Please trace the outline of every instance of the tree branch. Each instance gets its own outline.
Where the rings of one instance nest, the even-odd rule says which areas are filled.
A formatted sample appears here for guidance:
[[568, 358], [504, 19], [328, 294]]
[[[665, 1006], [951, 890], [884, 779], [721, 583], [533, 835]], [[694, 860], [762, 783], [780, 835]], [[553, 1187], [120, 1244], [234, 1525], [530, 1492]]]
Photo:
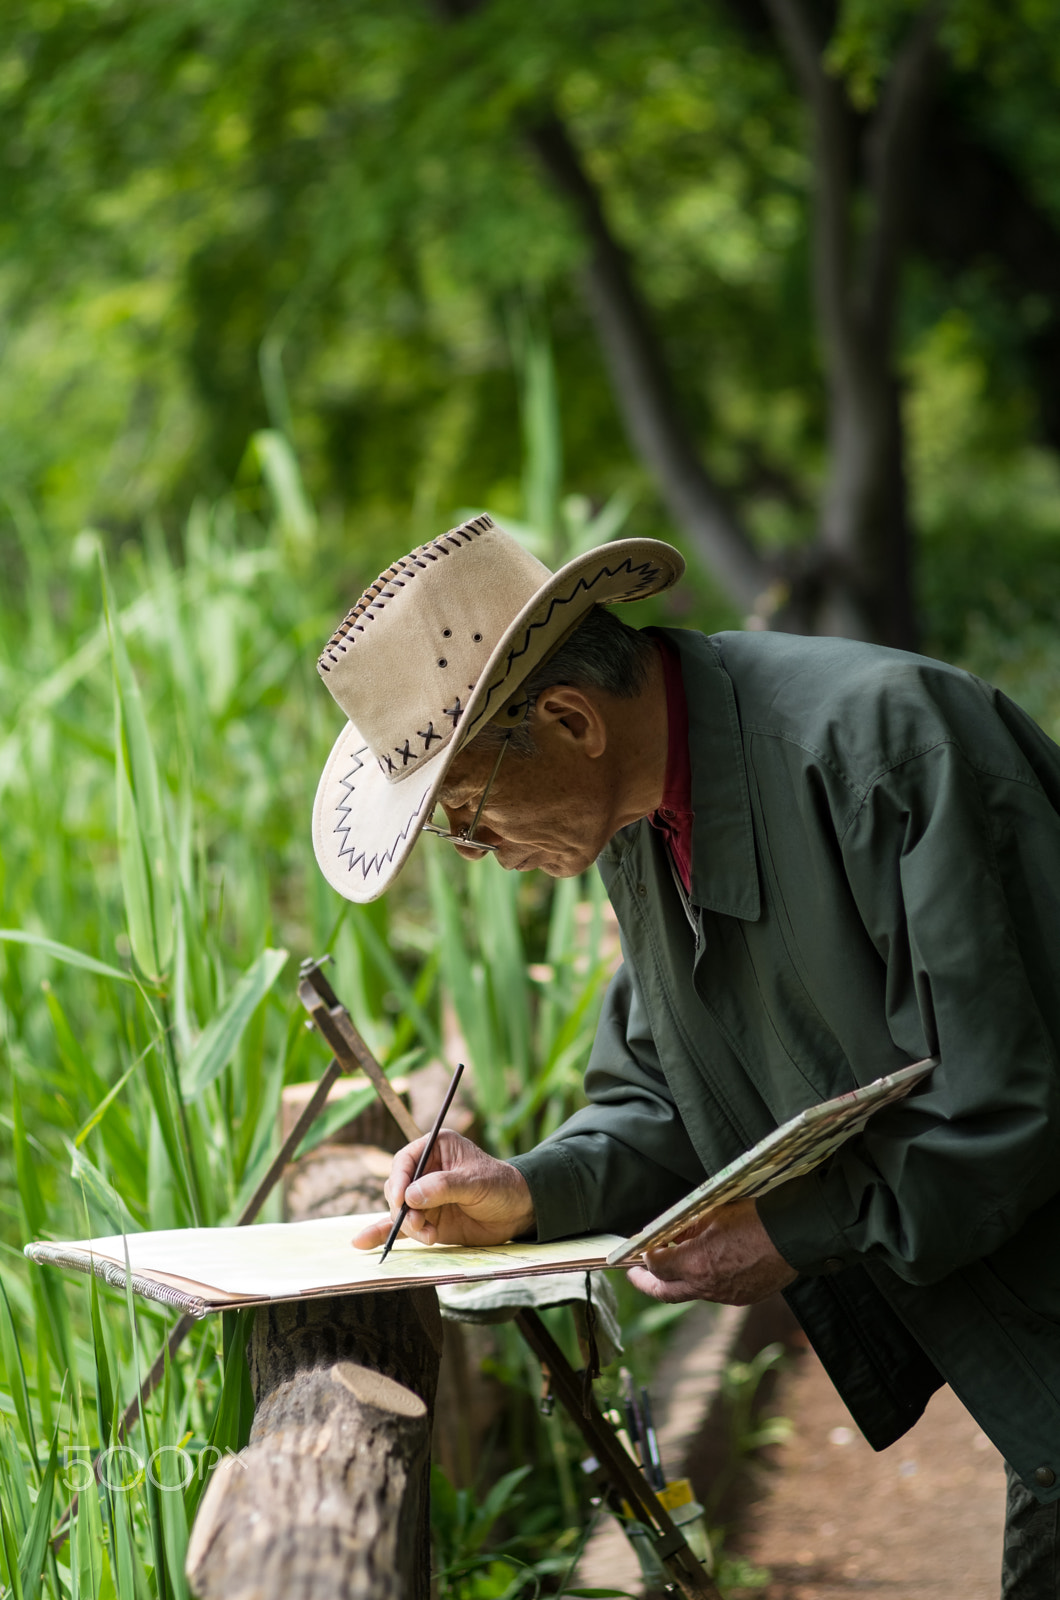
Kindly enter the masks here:
[[947, 0], [935, 0], [922, 11], [897, 56], [885, 86], [883, 98], [868, 137], [869, 186], [873, 207], [872, 220], [865, 239], [856, 292], [860, 312], [878, 345], [886, 346], [890, 341], [899, 270], [912, 216], [914, 151], [920, 135], [939, 63], [938, 33]]
[[733, 600], [749, 608], [768, 582], [767, 566], [717, 485], [711, 480], [685, 425], [650, 317], [636, 286], [627, 255], [611, 232], [600, 199], [561, 120], [552, 113], [528, 128], [527, 139], [555, 184], [574, 210], [590, 247], [582, 274], [583, 290], [608, 367], [616, 400], [633, 446], [653, 472], [672, 515]]
[[815, 183], [812, 216], [815, 300], [827, 362], [832, 376], [842, 378], [856, 335], [851, 287], [851, 184], [850, 133], [847, 107], [841, 85], [824, 69], [822, 42], [804, 0], [764, 0], [810, 114], [812, 161]]

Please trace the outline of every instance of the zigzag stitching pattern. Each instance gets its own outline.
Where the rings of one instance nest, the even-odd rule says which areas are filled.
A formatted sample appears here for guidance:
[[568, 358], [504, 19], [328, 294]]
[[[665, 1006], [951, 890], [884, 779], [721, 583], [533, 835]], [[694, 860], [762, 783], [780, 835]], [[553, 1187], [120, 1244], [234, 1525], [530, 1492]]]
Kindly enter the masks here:
[[422, 801], [388, 851], [368, 858], [365, 851], [356, 852], [356, 845], [348, 840], [353, 824], [346, 821], [352, 809], [351, 797], [355, 790], [354, 780], [358, 772], [365, 768], [365, 762], [358, 758], [370, 748], [366, 745], [351, 755], [358, 764], [338, 781], [345, 793], [346, 805], [341, 798], [336, 803], [336, 810], [342, 819], [334, 826], [333, 833], [342, 835], [344, 841], [338, 852], [339, 859], [347, 855], [347, 871], [352, 871], [355, 866], [361, 865], [362, 877], [366, 880], [370, 871], [381, 871], [385, 865], [392, 861], [401, 844], [406, 840], [422, 809]]
[[647, 563], [637, 568], [633, 567], [631, 559], [627, 559], [614, 569], [602, 567], [590, 581], [581, 576], [571, 591], [567, 596], [554, 596], [543, 619], [528, 625], [521, 647], [509, 649], [507, 658], [508, 666], [505, 676], [488, 688], [480, 710], [475, 719], [475, 725], [483, 720], [491, 698], [496, 691], [504, 686], [511, 674], [514, 662], [528, 651], [532, 632], [548, 625], [556, 608], [568, 604], [581, 592], [588, 592], [604, 577], [611, 578], [626, 570], [631, 576], [636, 572], [643, 574], [642, 587], [655, 577], [659, 569]]
[[[347, 871], [361, 864], [362, 875], [366, 880], [370, 871], [379, 871], [394, 858], [398, 849], [406, 839], [422, 808], [422, 802], [388, 850], [369, 859], [364, 851], [357, 852], [355, 845], [349, 842], [352, 824], [345, 822], [352, 809], [353, 780], [366, 764], [358, 758], [370, 748], [366, 745], [352, 754], [357, 765], [339, 780], [349, 804], [337, 801], [336, 807], [340, 820], [332, 831], [344, 837], [338, 852], [339, 858], [347, 855]], [[612, 578], [625, 571], [632, 575], [636, 572], [642, 574], [642, 587], [656, 575], [659, 569], [647, 563], [635, 569], [629, 558], [614, 569], [602, 567], [589, 582], [581, 576], [570, 593], [564, 596], [554, 596], [544, 617], [528, 625], [522, 645], [507, 652], [508, 667], [505, 675], [487, 690], [481, 710], [475, 720], [475, 726], [483, 720], [491, 699], [495, 692], [504, 686], [510, 676], [514, 662], [528, 650], [532, 633], [548, 625], [556, 608], [570, 603], [581, 592], [589, 592], [603, 577]]]

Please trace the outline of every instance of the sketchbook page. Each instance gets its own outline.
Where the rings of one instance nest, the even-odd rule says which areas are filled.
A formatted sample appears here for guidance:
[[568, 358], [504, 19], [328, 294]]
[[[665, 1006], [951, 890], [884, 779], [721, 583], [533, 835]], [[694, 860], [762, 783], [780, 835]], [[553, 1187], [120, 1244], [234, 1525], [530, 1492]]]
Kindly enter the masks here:
[[757, 1196], [818, 1166], [847, 1140], [861, 1131], [872, 1114], [905, 1095], [931, 1072], [937, 1062], [934, 1058], [921, 1061], [804, 1111], [774, 1131], [607, 1256], [609, 1265], [623, 1265], [638, 1259], [645, 1249], [666, 1243], [725, 1204], [738, 1199]]
[[134, 1288], [149, 1294], [144, 1284], [153, 1278], [159, 1285], [181, 1283], [200, 1296], [207, 1309], [258, 1300], [289, 1299], [329, 1292], [356, 1292], [421, 1283], [447, 1282], [603, 1267], [608, 1251], [623, 1241], [613, 1235], [548, 1243], [525, 1242], [485, 1248], [437, 1245], [425, 1248], [409, 1238], [399, 1238], [386, 1261], [381, 1261], [381, 1248], [367, 1252], [353, 1250], [351, 1240], [364, 1226], [386, 1214], [371, 1213], [238, 1228], [186, 1229], [26, 1246], [26, 1252], [33, 1260], [101, 1272], [109, 1281], [124, 1282], [127, 1253]]

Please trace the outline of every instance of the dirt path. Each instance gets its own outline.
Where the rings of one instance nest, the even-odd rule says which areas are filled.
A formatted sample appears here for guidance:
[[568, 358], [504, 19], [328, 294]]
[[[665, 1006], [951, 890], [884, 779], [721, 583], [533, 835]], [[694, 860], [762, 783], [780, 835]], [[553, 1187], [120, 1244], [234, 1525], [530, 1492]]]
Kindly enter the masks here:
[[767, 1588], [740, 1592], [767, 1600], [837, 1600], [850, 1596], [897, 1600], [998, 1600], [1005, 1487], [1002, 1458], [948, 1388], [938, 1392], [916, 1427], [885, 1452], [875, 1454], [860, 1436], [813, 1353], [805, 1348], [794, 1357], [769, 1409], [792, 1419], [793, 1437], [773, 1452], [776, 1464], [763, 1470], [759, 1497], [748, 1504], [728, 1547], [772, 1571]]

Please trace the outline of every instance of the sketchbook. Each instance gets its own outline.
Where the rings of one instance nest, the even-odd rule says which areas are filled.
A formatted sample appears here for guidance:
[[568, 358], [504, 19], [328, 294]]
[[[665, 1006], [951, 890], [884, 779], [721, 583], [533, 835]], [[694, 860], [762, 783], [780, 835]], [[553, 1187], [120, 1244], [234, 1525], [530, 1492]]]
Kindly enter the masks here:
[[635, 1262], [648, 1247], [669, 1242], [722, 1206], [737, 1199], [756, 1196], [815, 1167], [862, 1128], [873, 1113], [908, 1093], [938, 1063], [924, 1060], [798, 1114], [630, 1239], [605, 1234], [545, 1243], [519, 1242], [480, 1248], [439, 1245], [428, 1247], [400, 1237], [385, 1262], [380, 1250], [355, 1251], [350, 1241], [363, 1227], [386, 1213], [354, 1214], [294, 1223], [136, 1233], [72, 1242], [37, 1242], [25, 1245], [25, 1255], [37, 1262], [94, 1273], [109, 1284], [124, 1287], [200, 1318], [214, 1311], [310, 1296], [359, 1293], [429, 1284], [437, 1285], [619, 1267]]
[[520, 1242], [483, 1248], [437, 1245], [426, 1247], [409, 1238], [399, 1238], [386, 1261], [381, 1261], [381, 1248], [365, 1252], [352, 1249], [351, 1239], [385, 1212], [322, 1218], [293, 1223], [135, 1233], [73, 1242], [37, 1242], [25, 1245], [25, 1254], [34, 1261], [94, 1273], [110, 1285], [125, 1287], [127, 1278], [135, 1292], [201, 1319], [211, 1312], [266, 1302], [401, 1288], [602, 1269], [609, 1252], [623, 1242], [618, 1235], [600, 1235], [550, 1243]]
[[785, 1123], [661, 1215], [639, 1233], [615, 1246], [606, 1257], [608, 1266], [623, 1266], [637, 1261], [646, 1249], [669, 1243], [726, 1204], [741, 1199], [755, 1197], [808, 1172], [826, 1160], [840, 1145], [861, 1131], [872, 1114], [906, 1095], [938, 1065], [934, 1057], [904, 1067], [867, 1085], [811, 1107]]

